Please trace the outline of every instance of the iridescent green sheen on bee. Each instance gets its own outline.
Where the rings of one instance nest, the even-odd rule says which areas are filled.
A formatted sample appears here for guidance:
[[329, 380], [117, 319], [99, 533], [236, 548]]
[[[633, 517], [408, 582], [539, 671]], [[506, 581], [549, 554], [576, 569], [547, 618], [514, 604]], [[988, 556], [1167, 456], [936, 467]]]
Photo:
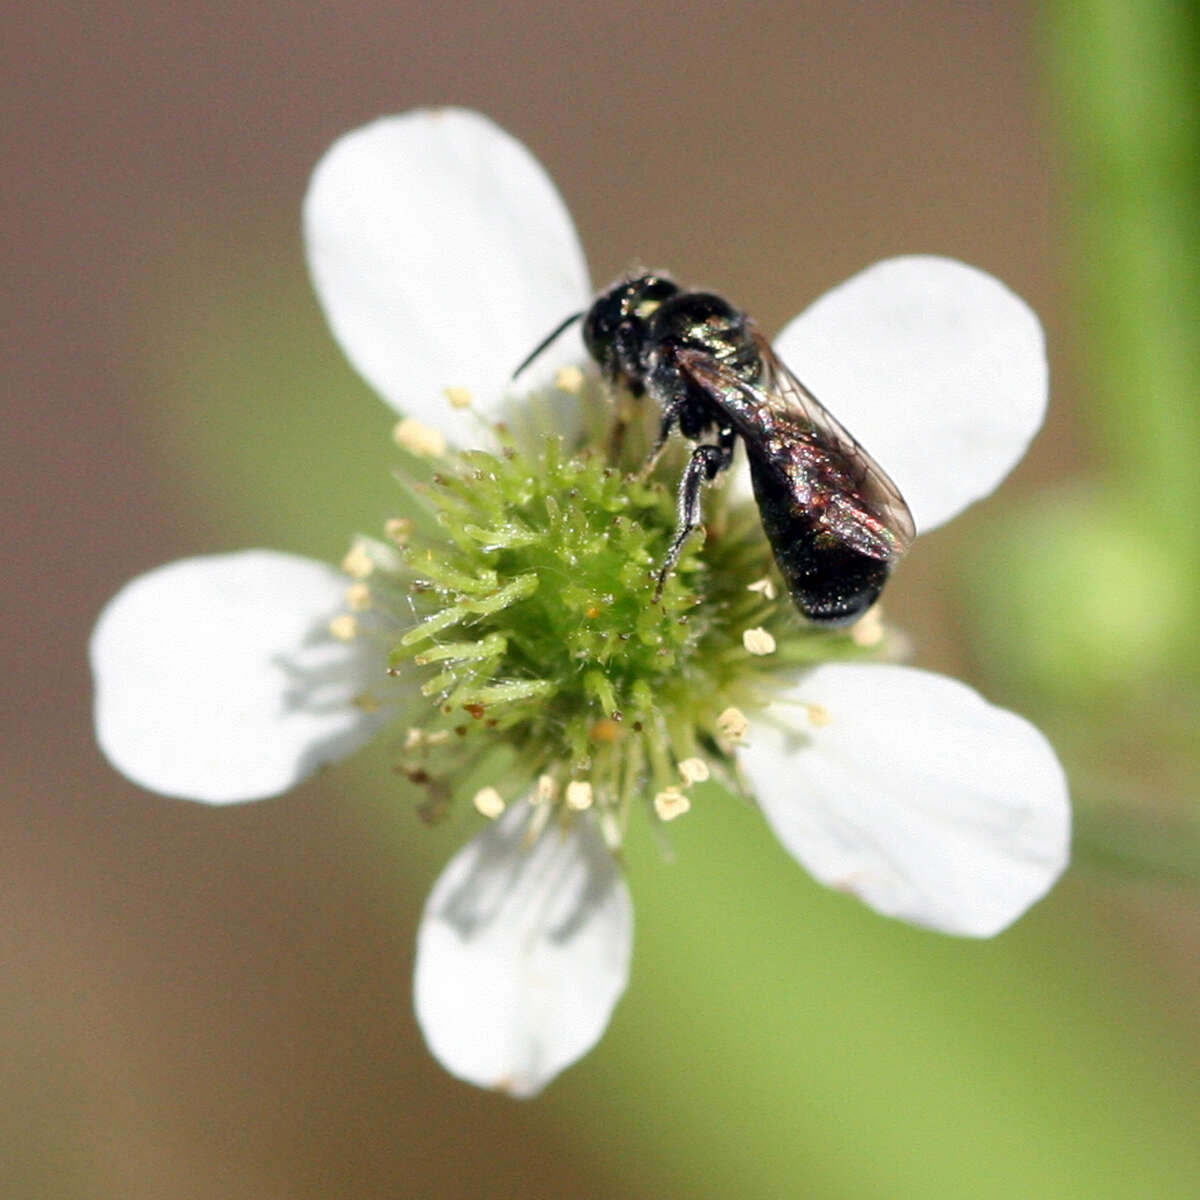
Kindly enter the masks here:
[[659, 431], [649, 462], [654, 462], [675, 427], [696, 444], [679, 483], [676, 533], [659, 575], [660, 587], [674, 567], [686, 538], [700, 522], [702, 486], [729, 468], [738, 439], [745, 447], [764, 529], [793, 603], [810, 620], [832, 628], [854, 622], [872, 605], [915, 534], [913, 519], [898, 489], [883, 470], [774, 353], [751, 319], [715, 294], [684, 291], [664, 274], [654, 273], [620, 281], [596, 299], [584, 317], [583, 340], [606, 379], [638, 396], [647, 395], [661, 408]]

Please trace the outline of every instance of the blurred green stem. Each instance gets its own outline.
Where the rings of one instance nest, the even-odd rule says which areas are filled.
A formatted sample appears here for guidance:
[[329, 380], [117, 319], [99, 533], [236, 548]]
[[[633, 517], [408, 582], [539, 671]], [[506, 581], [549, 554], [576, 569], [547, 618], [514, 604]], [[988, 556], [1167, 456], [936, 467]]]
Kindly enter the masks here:
[[1063, 752], [1076, 788], [1078, 858], [1164, 878], [1200, 880], [1200, 827], [1195, 786], [1200, 626], [1195, 617], [1200, 583], [1200, 291], [1200, 4], [1161, 0], [1051, 0], [1041, 8], [1042, 49], [1060, 161], [1064, 242], [1077, 373], [1075, 403], [1093, 447], [1093, 469], [1014, 517], [989, 545], [979, 602], [994, 668], [1010, 688], [1039, 697], [1037, 715]]
[[1200, 173], [1197, 169], [1200, 59], [1196, 52], [1197, 5], [1156, 0], [1138, 4], [1108, 0], [1059, 0], [1048, 5], [1046, 27], [1049, 72], [1060, 132], [1068, 162], [1072, 274], [1081, 326], [1076, 332], [1090, 367], [1084, 384], [1093, 394], [1087, 410], [1096, 417], [1096, 449], [1128, 503], [1147, 515], [1147, 536], [1157, 538], [1181, 558], [1182, 578], [1190, 581], [1200, 560], [1197, 515], [1200, 511], [1200, 402]]

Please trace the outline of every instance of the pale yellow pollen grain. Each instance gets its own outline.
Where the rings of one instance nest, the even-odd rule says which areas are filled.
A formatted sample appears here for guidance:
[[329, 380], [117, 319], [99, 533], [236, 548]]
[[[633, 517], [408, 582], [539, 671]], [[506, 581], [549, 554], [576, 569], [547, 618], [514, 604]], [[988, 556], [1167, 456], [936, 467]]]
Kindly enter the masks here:
[[483, 816], [493, 820], [501, 815], [505, 809], [505, 803], [498, 790], [491, 786], [482, 788], [476, 792], [473, 798], [474, 807]]
[[560, 390], [572, 395], [579, 395], [583, 389], [585, 378], [584, 373], [578, 365], [567, 365], [558, 369], [555, 376], [555, 386]]
[[444, 393], [451, 406], [456, 409], [465, 409], [471, 406], [473, 399], [470, 389], [460, 386], [452, 386], [444, 388]]
[[692, 757], [681, 760], [677, 765], [685, 787], [697, 783], [707, 781], [711, 775], [708, 765], [702, 758]]
[[351, 641], [357, 636], [358, 626], [356, 619], [351, 614], [342, 614], [329, 621], [329, 632], [336, 638], [343, 641]]
[[877, 605], [868, 610], [851, 628], [850, 633], [855, 644], [864, 647], [869, 647], [877, 645], [884, 639], [885, 631], [881, 613]]
[[669, 787], [663, 791], [656, 794], [654, 798], [655, 811], [662, 821], [671, 821], [689, 811], [691, 806], [690, 800], [679, 788]]
[[568, 783], [565, 792], [566, 805], [574, 811], [584, 811], [592, 805], [594, 797], [592, 785], [588, 781], [575, 780]]
[[764, 656], [773, 653], [776, 648], [776, 642], [773, 636], [764, 628], [759, 627], [745, 630], [742, 638], [744, 647], [748, 653], [758, 656]]
[[402, 547], [406, 545], [413, 529], [414, 523], [410, 518], [396, 517], [387, 520], [384, 527], [385, 535], [395, 544]]
[[366, 547], [361, 541], [356, 541], [342, 560], [341, 569], [353, 578], [358, 580], [362, 580], [370, 576], [374, 569], [375, 564]]
[[534, 804], [548, 804], [553, 801], [557, 792], [557, 784], [553, 777], [547, 774], [542, 774], [537, 781], [531, 799]]
[[415, 454], [427, 457], [440, 457], [445, 454], [447, 442], [444, 435], [439, 431], [413, 418], [404, 418], [397, 423], [393, 430], [393, 439], [397, 445]]
[[832, 716], [827, 708], [819, 704], [811, 703], [804, 706], [809, 720], [812, 725], [816, 727], [821, 727], [829, 725], [832, 721]]
[[371, 609], [372, 598], [369, 586], [363, 582], [357, 582], [346, 591], [346, 604], [352, 612], [363, 612]]
[[774, 582], [768, 577], [764, 577], [746, 586], [747, 590], [761, 594], [768, 600], [774, 600], [777, 594]]
[[739, 742], [744, 738], [750, 724], [740, 709], [732, 706], [722, 711], [715, 719], [715, 726], [718, 734], [724, 738], [734, 742]]

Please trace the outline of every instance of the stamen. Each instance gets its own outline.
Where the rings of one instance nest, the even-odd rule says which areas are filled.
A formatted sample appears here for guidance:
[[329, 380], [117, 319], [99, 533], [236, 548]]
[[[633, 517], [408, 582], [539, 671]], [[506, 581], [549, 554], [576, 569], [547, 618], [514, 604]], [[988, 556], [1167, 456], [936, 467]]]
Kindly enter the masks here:
[[481, 815], [494, 820], [505, 811], [506, 805], [499, 792], [493, 787], [488, 786], [483, 788], [476, 792], [473, 798], [474, 807]]
[[387, 519], [384, 526], [385, 534], [395, 545], [402, 547], [406, 546], [415, 524], [410, 518], [400, 517]]
[[444, 389], [444, 394], [452, 407], [459, 410], [469, 408], [474, 400], [469, 389], [458, 386], [452, 386]]
[[664, 821], [671, 821], [689, 811], [692, 804], [679, 788], [670, 787], [654, 795], [654, 808], [660, 819]]
[[885, 635], [885, 630], [879, 606], [873, 606], [852, 626], [850, 631], [852, 639], [856, 645], [863, 647], [870, 647], [878, 645], [883, 639]]
[[356, 619], [348, 614], [342, 614], [329, 621], [329, 631], [336, 638], [343, 641], [352, 641], [358, 634], [358, 625]]
[[716, 731], [721, 737], [734, 744], [742, 743], [749, 728], [749, 722], [740, 709], [732, 706], [727, 708], [715, 718]]
[[[828, 634], [767, 619], [780, 583], [765, 574], [760, 528], [753, 512], [724, 515], [727, 499], [710, 493], [710, 514], [726, 531], [721, 538], [685, 548], [660, 596], [654, 571], [676, 531], [675, 479], [639, 481], [630, 475], [644, 460], [645, 429], [626, 431], [628, 446], [614, 435], [613, 406], [606, 401], [590, 427], [605, 440], [577, 453], [556, 436], [539, 437], [531, 450], [524, 427], [495, 427], [500, 450], [451, 452], [433, 468], [414, 464], [410, 452], [400, 465], [410, 504], [383, 524], [378, 539], [359, 536], [347, 556], [347, 603], [335, 626], [343, 638], [388, 631], [387, 669], [409, 679], [412, 691], [430, 701], [429, 721], [414, 711], [401, 769], [426, 774], [447, 809], [453, 796], [491, 818], [515, 804], [530, 803], [529, 836], [589, 811], [609, 846], [619, 847], [632, 814], [651, 800], [656, 828], [688, 810], [691, 795], [748, 736], [749, 720], [731, 699], [757, 710], [775, 699], [776, 679], [754, 660], [773, 653], [791, 665], [820, 661]], [[442, 439], [426, 440], [419, 421], [398, 423], [396, 441], [418, 453], [439, 453]], [[576, 367], [557, 373], [562, 390], [582, 389], [581, 404], [601, 403], [590, 377]], [[491, 786], [461, 785], [485, 759]], [[649, 416], [644, 404], [630, 401], [635, 427]], [[448, 403], [469, 399], [465, 390], [446, 389]]]
[[761, 627], [745, 630], [742, 638], [744, 647], [748, 653], [758, 656], [764, 656], [773, 653], [776, 648], [776, 640], [768, 631]]
[[404, 418], [397, 423], [393, 430], [393, 439], [398, 446], [420, 456], [427, 457], [441, 457], [445, 454], [447, 446], [445, 436], [439, 431], [423, 424], [414, 418]]
[[352, 612], [363, 612], [369, 610], [372, 604], [372, 598], [370, 589], [366, 583], [360, 582], [351, 586], [346, 593], [346, 604]]
[[364, 543], [360, 540], [356, 540], [342, 560], [341, 569], [353, 578], [359, 580], [365, 579], [371, 575], [375, 568], [375, 564]]
[[592, 805], [594, 797], [592, 785], [588, 781], [573, 780], [566, 786], [565, 797], [567, 807], [575, 811], [584, 811]]
[[557, 370], [554, 382], [557, 389], [572, 395], [580, 395], [583, 389], [585, 378], [583, 371], [576, 365], [566, 365]]

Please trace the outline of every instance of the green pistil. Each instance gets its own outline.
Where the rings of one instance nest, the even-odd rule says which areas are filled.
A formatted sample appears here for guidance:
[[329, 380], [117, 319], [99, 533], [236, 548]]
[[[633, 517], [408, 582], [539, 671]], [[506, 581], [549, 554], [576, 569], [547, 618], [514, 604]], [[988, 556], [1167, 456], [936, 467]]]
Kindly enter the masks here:
[[[786, 601], [748, 586], [772, 575], [771, 556], [753, 504], [729, 505], [723, 488], [713, 488], [706, 500], [707, 531], [694, 534], [657, 597], [657, 573], [676, 527], [675, 490], [684, 448], [674, 447], [647, 482], [632, 470], [644, 455], [644, 437], [605, 435], [597, 447], [570, 453], [556, 436], [525, 446], [501, 429], [499, 452], [469, 451], [435, 461], [406, 455], [401, 481], [411, 502], [402, 523], [407, 545], [374, 554], [371, 592], [376, 608], [397, 631], [388, 649], [391, 673], [412, 677], [428, 706], [417, 713], [401, 767], [409, 779], [430, 789], [425, 811], [434, 816], [482, 788], [495, 788], [506, 803], [531, 795], [540, 777], [562, 812], [567, 784], [586, 781], [610, 839], [618, 842], [633, 805], [688, 786], [678, 763], [700, 757], [720, 780], [733, 781], [732, 745], [717, 718], [731, 708], [750, 714], [764, 707], [795, 666], [861, 652], [851, 637], [812, 630]], [[765, 629], [778, 643], [774, 654], [748, 653], [742, 635], [749, 629]], [[627, 456], [618, 466], [607, 460], [618, 452]]]

